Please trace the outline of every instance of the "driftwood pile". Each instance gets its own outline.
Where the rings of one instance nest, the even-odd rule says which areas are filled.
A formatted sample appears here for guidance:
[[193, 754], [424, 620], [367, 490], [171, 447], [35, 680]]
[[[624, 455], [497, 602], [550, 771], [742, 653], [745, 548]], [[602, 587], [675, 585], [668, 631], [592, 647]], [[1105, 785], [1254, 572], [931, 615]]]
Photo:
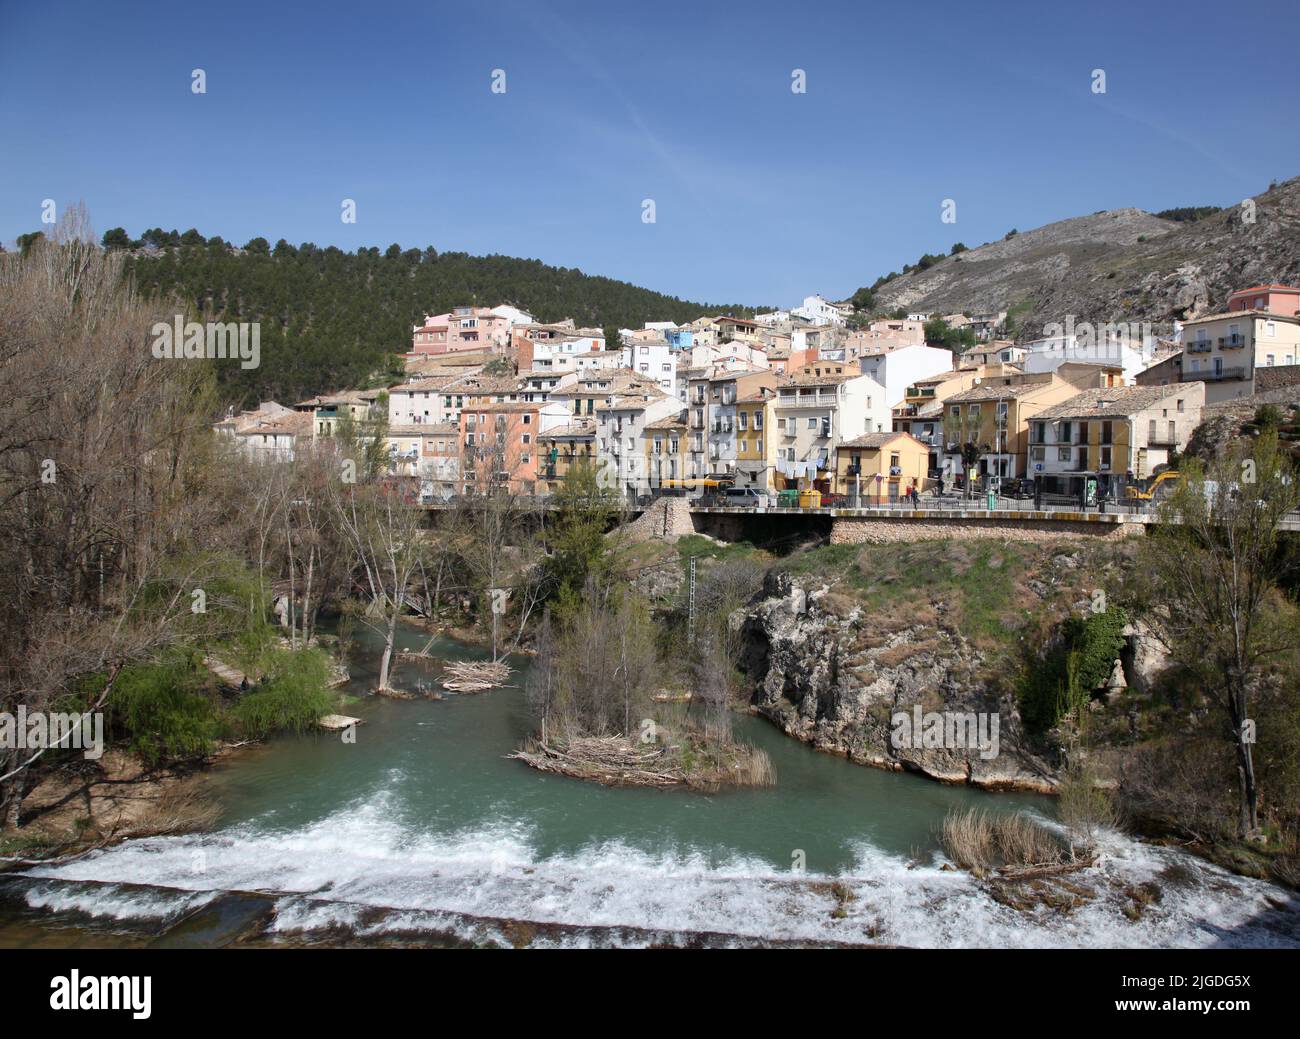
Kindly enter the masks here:
[[399, 651], [397, 655], [399, 660], [412, 662], [429, 661], [434, 659], [430, 651], [436, 639], [436, 635], [429, 639], [421, 649], [417, 650], [405, 650]]
[[505, 661], [458, 661], [447, 664], [442, 674], [441, 683], [444, 689], [460, 693], [475, 693], [503, 686], [514, 671]]
[[621, 736], [569, 738], [562, 747], [545, 746], [533, 741], [509, 756], [522, 761], [539, 770], [553, 772], [576, 778], [594, 780], [609, 785], [665, 787], [687, 783], [687, 777], [680, 767], [668, 765], [664, 759], [672, 748], [662, 746], [640, 749]]

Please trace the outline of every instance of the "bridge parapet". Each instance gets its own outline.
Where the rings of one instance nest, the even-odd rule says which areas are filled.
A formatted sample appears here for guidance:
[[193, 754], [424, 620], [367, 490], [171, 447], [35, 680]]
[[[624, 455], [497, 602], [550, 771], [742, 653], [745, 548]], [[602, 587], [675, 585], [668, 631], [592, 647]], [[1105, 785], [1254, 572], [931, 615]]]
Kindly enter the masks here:
[[830, 539], [832, 544], [884, 543], [963, 538], [1041, 541], [1080, 537], [1117, 539], [1143, 534], [1152, 517], [1145, 515], [1052, 511], [923, 510], [890, 512], [867, 510], [839, 509], [830, 511], [834, 514]]

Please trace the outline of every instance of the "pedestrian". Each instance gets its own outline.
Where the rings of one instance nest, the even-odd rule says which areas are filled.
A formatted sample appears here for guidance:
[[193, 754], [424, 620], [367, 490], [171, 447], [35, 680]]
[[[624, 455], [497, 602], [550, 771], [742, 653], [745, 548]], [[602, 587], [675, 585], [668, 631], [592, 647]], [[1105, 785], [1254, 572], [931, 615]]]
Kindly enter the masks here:
[[919, 492], [914, 482], [911, 487], [911, 491], [910, 495], [912, 503], [914, 509], [919, 509], [920, 505], [920, 499]]
[[941, 498], [944, 492], [944, 480], [942, 475], [940, 475], [937, 480], [937, 496]]

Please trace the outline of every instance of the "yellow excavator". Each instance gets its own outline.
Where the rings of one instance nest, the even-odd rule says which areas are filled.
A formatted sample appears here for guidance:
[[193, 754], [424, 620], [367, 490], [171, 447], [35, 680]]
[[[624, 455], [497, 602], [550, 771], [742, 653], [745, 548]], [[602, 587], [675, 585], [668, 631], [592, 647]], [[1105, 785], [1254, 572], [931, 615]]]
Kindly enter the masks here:
[[1155, 477], [1145, 491], [1133, 486], [1128, 486], [1125, 490], [1125, 497], [1134, 500], [1151, 500], [1158, 497], [1161, 485], [1166, 481], [1170, 481], [1170, 486], [1166, 488], [1166, 492], [1173, 489], [1180, 477], [1179, 471], [1166, 470]]

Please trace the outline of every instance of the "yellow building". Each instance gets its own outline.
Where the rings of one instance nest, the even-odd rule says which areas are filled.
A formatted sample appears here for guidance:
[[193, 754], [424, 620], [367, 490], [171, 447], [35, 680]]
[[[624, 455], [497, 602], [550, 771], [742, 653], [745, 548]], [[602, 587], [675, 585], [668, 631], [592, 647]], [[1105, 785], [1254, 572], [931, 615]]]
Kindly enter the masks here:
[[974, 445], [976, 457], [974, 467], [978, 478], [990, 477], [1010, 480], [1027, 475], [1030, 420], [1045, 409], [1069, 399], [1081, 391], [1112, 377], [1108, 368], [1090, 365], [1063, 366], [1068, 378], [1060, 372], [1008, 375], [985, 379], [970, 389], [950, 396], [946, 399], [943, 426], [945, 474], [950, 478], [963, 472], [962, 449], [967, 445]]
[[736, 425], [736, 486], [770, 491], [775, 489], [776, 455], [776, 438], [772, 434], [774, 427], [774, 405], [776, 390], [770, 386], [761, 386], [737, 400], [735, 417]]
[[848, 495], [852, 501], [859, 501], [864, 505], [901, 501], [910, 488], [915, 487], [919, 493], [926, 489], [929, 454], [928, 446], [910, 434], [903, 432], [878, 432], [865, 434], [840, 444], [836, 450], [835, 492]]
[[651, 488], [658, 488], [687, 477], [686, 461], [687, 422], [677, 416], [654, 421], [646, 425], [644, 436], [646, 459], [646, 470]]

